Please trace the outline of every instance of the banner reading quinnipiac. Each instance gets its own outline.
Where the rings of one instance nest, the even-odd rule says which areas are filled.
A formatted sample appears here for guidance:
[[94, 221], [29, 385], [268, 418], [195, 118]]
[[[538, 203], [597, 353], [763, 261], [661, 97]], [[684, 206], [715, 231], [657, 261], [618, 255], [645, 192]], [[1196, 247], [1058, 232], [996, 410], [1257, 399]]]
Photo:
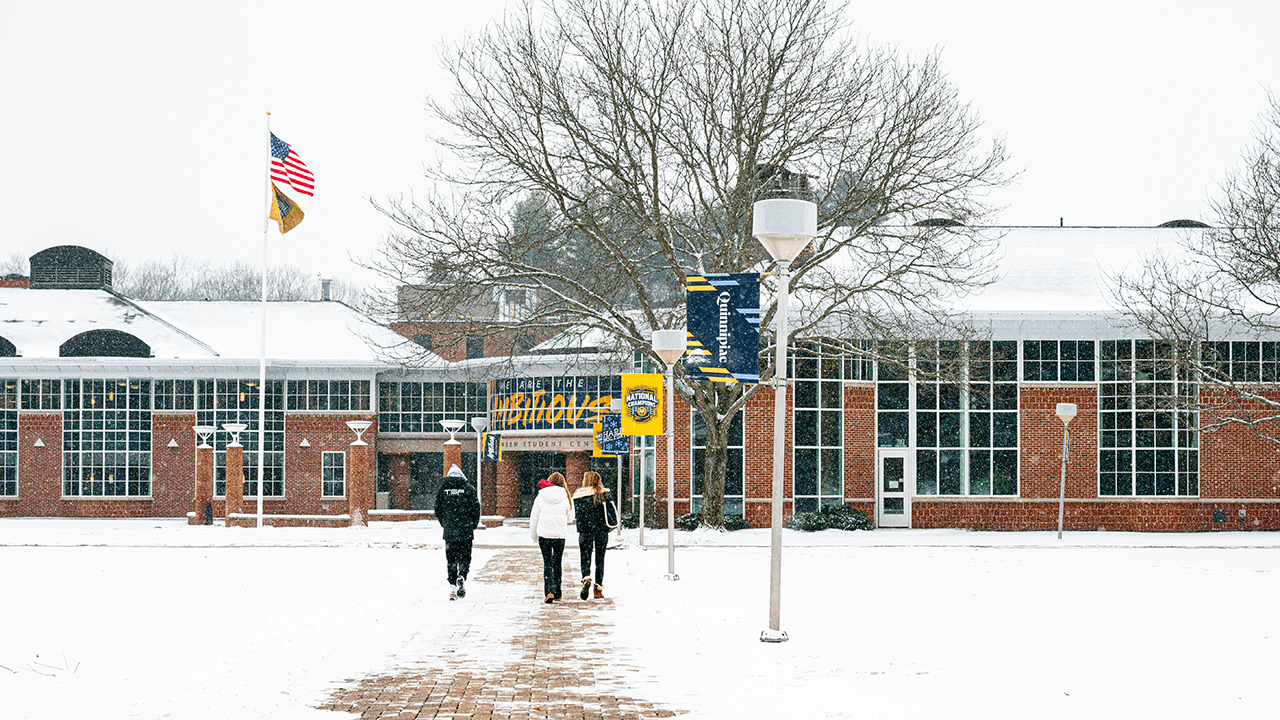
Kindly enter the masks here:
[[621, 374], [622, 382], [621, 393], [623, 402], [622, 433], [628, 435], [661, 435], [663, 431], [663, 374]]
[[688, 347], [685, 363], [686, 378], [690, 380], [759, 383], [759, 275], [753, 273], [690, 275], [686, 280]]

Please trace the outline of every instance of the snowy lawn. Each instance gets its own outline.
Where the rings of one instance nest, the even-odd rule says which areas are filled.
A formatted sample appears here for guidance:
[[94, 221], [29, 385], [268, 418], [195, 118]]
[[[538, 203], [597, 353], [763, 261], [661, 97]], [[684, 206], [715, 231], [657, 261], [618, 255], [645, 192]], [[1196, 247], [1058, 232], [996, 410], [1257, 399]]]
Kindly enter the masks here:
[[[630, 531], [625, 549], [610, 553], [606, 587], [615, 604], [613, 633], [619, 652], [641, 669], [630, 692], [698, 718], [858, 717], [913, 718], [947, 717], [1016, 718], [1270, 716], [1280, 704], [1280, 533], [1172, 534], [1069, 533], [1060, 544], [1052, 533], [973, 533], [960, 531], [786, 532], [783, 571], [782, 627], [792, 639], [776, 646], [758, 641], [768, 619], [769, 532], [755, 531], [677, 533], [677, 582], [667, 582], [666, 531], [647, 531], [643, 551]], [[4, 718], [342, 718], [344, 714], [312, 710], [339, 682], [388, 669], [394, 653], [443, 631], [465, 610], [447, 601], [439, 527], [432, 523], [382, 523], [355, 529], [234, 529], [186, 526], [183, 521], [3, 519], [0, 529], [0, 714]], [[525, 529], [508, 527], [477, 532], [476, 569], [503, 546], [533, 547]]]

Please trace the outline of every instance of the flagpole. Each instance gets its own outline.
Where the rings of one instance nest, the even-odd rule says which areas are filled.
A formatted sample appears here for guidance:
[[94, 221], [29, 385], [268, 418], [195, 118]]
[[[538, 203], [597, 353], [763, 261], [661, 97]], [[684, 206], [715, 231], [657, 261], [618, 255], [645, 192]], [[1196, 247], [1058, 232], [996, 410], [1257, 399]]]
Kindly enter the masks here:
[[270, 215], [270, 203], [272, 199], [270, 171], [271, 146], [270, 142], [270, 111], [266, 111], [268, 136], [266, 159], [266, 205], [264, 215], [263, 254], [261, 284], [261, 308], [259, 390], [257, 502], [257, 527], [261, 528], [264, 523], [263, 506], [265, 462], [266, 339], [267, 335], [267, 256]]

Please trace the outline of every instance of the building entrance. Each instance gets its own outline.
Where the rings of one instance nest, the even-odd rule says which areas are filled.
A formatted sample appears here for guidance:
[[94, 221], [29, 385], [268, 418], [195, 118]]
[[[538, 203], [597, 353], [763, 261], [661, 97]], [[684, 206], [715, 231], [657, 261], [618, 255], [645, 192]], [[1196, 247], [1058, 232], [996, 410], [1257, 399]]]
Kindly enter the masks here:
[[915, 471], [912, 453], [909, 449], [880, 449], [878, 453], [877, 486], [877, 526], [911, 528], [911, 488], [914, 484]]
[[520, 505], [521, 517], [528, 517], [538, 490], [538, 482], [546, 478], [553, 472], [564, 474], [566, 466], [565, 457], [562, 453], [538, 452], [520, 452], [517, 463], [520, 480]]

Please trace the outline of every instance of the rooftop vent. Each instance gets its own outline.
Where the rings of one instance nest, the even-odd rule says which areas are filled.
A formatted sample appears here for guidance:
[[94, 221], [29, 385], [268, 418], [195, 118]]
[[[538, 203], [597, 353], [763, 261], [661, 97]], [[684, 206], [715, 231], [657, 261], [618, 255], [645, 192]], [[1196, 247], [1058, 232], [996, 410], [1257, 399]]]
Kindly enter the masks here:
[[46, 249], [30, 257], [30, 288], [35, 289], [112, 289], [112, 260], [90, 249], [78, 246], [65, 245]]

